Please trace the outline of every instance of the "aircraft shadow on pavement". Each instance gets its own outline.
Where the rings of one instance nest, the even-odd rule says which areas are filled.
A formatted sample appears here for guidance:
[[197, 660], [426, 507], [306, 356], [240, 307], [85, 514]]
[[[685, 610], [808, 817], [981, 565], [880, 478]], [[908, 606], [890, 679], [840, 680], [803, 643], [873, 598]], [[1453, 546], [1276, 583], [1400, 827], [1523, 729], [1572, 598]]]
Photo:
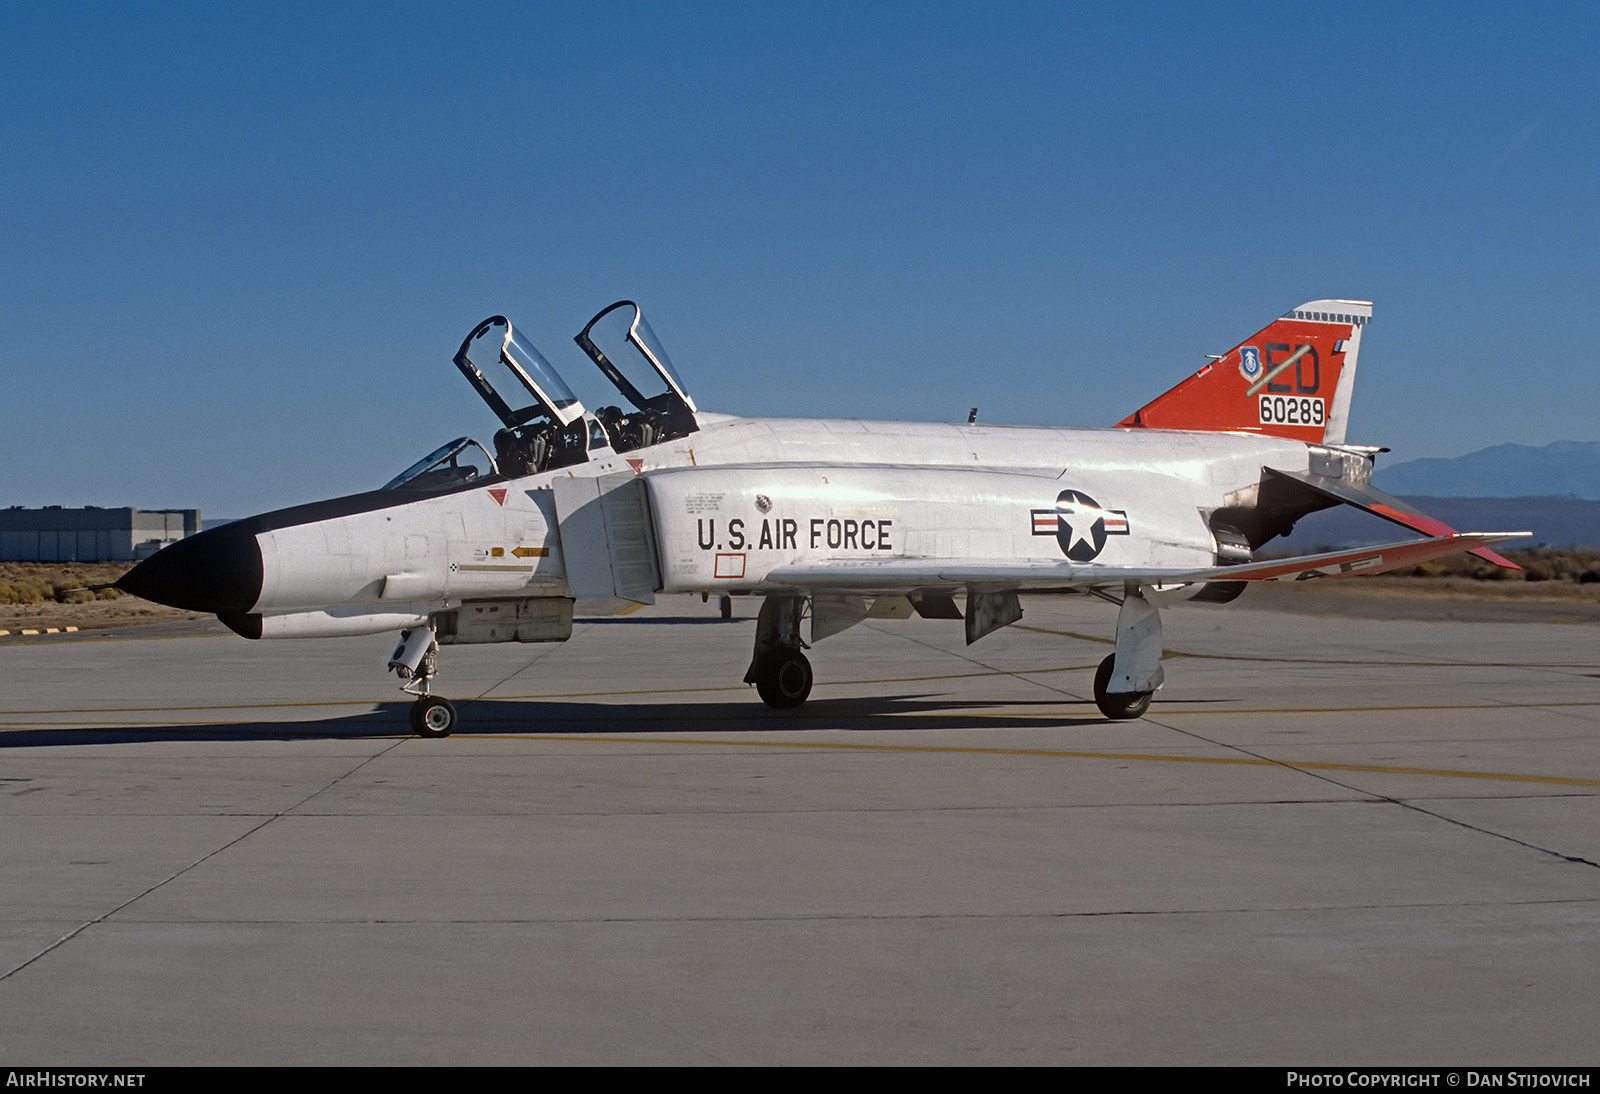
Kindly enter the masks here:
[[[727, 703], [597, 703], [542, 701], [484, 701], [461, 705], [464, 733], [605, 735], [618, 733], [729, 734], [747, 732], [844, 730], [853, 731], [907, 731], [941, 729], [1009, 728], [1036, 723], [1025, 715], [1019, 716], [1019, 708], [1039, 708], [1038, 722], [1052, 724], [1100, 723], [1104, 721], [1091, 700], [1055, 699], [1005, 702], [955, 700], [907, 694], [864, 698], [814, 699], [796, 710], [774, 710], [754, 701]], [[1004, 705], [1011, 713], [999, 714], [994, 708]], [[1064, 706], [1073, 712], [1062, 716]]]
[[[776, 711], [757, 703], [605, 703], [485, 699], [458, 702], [462, 717], [461, 735], [515, 736], [649, 734], [696, 735], [839, 730], [863, 732], [1020, 728], [1041, 725], [1072, 727], [1105, 724], [1092, 701], [1066, 698], [996, 702], [939, 699], [910, 695], [812, 700], [797, 710]], [[406, 703], [388, 703], [371, 712], [314, 721], [229, 723], [163, 726], [159, 724], [106, 728], [46, 727], [0, 733], [0, 749], [160, 742], [273, 741], [380, 738], [410, 735]], [[1040, 708], [1036, 719], [1025, 714], [1027, 708]], [[994, 712], [1002, 704], [1009, 713]]]
[[405, 704], [387, 704], [376, 711], [321, 720], [303, 721], [163, 725], [156, 723], [122, 727], [44, 727], [0, 733], [0, 749], [171, 742], [245, 741], [278, 741], [377, 738], [410, 733]]

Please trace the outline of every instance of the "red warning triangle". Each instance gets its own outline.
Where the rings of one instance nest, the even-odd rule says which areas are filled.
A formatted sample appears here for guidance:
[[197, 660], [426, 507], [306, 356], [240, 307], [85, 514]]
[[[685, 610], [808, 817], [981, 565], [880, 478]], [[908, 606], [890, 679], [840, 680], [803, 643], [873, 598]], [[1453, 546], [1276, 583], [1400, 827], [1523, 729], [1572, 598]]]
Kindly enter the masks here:
[[498, 504], [503, 507], [508, 491], [504, 488], [489, 488], [487, 492]]
[[644, 463], [644, 459], [635, 459], [631, 458], [626, 460], [629, 465], [634, 471], [636, 475], [642, 474], [642, 471]]

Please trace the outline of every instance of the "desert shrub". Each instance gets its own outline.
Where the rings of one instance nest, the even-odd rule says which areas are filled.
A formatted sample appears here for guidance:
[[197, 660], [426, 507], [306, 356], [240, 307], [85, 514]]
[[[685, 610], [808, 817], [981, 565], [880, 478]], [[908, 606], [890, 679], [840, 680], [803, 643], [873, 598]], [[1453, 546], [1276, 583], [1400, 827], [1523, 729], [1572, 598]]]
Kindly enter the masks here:
[[82, 603], [96, 599], [112, 599], [121, 594], [114, 590], [90, 590], [83, 587], [115, 580], [125, 568], [114, 564], [60, 567], [26, 563], [0, 563], [0, 604], [35, 605], [47, 600], [62, 603]]
[[30, 605], [42, 602], [47, 596], [46, 590], [33, 582], [22, 579], [0, 583], [0, 603]]

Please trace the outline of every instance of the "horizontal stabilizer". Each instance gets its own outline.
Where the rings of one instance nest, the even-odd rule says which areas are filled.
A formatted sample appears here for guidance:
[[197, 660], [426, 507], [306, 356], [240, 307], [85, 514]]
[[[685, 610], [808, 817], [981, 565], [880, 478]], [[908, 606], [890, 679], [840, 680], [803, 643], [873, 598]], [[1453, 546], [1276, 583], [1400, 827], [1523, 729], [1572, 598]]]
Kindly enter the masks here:
[[[1366, 483], [1356, 483], [1321, 475], [1265, 468], [1266, 473], [1296, 482], [1328, 498], [1366, 511], [1384, 519], [1432, 537], [1440, 537], [1458, 534], [1450, 526], [1417, 510], [1400, 500]], [[1506, 569], [1521, 570], [1519, 566], [1493, 550], [1478, 548], [1467, 552]]]
[[1112, 567], [1045, 561], [1032, 562], [917, 559], [821, 563], [777, 569], [768, 574], [765, 583], [809, 592], [854, 592], [882, 594], [925, 588], [968, 586], [984, 591], [1003, 590], [1043, 593], [1120, 586], [1130, 582], [1142, 585], [1177, 585], [1213, 581], [1304, 580], [1315, 578], [1376, 574], [1526, 536], [1528, 532], [1457, 533], [1425, 539], [1244, 564], [1193, 569]]

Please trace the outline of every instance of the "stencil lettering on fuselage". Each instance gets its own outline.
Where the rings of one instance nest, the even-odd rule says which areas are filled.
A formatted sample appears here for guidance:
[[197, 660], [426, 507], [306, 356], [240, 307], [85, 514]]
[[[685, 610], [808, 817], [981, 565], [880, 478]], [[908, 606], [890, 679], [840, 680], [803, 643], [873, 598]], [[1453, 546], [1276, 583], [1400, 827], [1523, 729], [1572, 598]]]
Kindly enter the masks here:
[[697, 544], [701, 551], [733, 550], [738, 551], [767, 550], [794, 551], [800, 548], [859, 551], [890, 552], [894, 550], [894, 521], [887, 519], [813, 518], [798, 520], [791, 518], [762, 518], [758, 524], [734, 517], [719, 524], [718, 518], [702, 518], [696, 520]]

